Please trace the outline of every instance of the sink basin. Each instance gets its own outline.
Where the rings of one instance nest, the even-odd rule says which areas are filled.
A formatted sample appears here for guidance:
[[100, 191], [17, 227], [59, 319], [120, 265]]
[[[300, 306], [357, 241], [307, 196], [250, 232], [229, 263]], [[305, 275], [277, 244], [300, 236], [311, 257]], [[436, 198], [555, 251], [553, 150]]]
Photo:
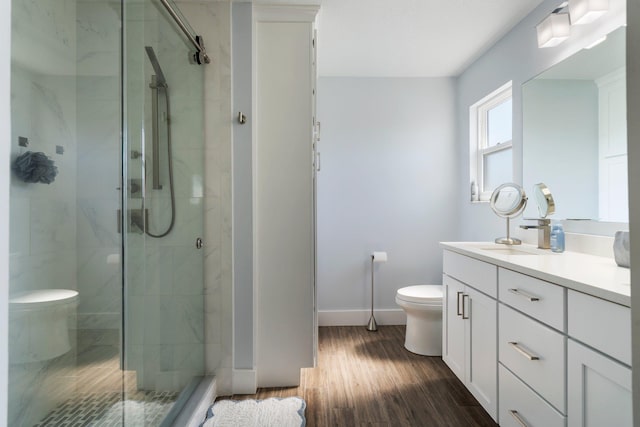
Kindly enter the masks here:
[[478, 248], [484, 251], [490, 251], [491, 253], [505, 255], [538, 255], [538, 253], [517, 248], [509, 246], [492, 246], [490, 247], [486, 247]]

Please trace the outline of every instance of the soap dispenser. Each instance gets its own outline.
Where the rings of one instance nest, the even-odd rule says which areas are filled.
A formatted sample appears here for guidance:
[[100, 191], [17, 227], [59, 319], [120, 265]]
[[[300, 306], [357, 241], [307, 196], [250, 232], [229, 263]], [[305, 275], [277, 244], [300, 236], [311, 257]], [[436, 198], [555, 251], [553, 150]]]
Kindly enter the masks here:
[[562, 224], [555, 223], [551, 225], [550, 244], [551, 251], [559, 253], [564, 252], [565, 248], [565, 236]]

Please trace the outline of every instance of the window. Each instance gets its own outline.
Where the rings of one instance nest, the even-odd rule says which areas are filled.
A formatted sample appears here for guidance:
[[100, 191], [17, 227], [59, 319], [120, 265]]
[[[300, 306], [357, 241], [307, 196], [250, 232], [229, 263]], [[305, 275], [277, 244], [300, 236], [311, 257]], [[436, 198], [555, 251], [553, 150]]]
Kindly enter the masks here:
[[513, 181], [512, 130], [512, 83], [509, 82], [470, 107], [470, 172], [472, 193], [476, 192], [471, 197], [473, 201], [488, 201], [494, 189], [501, 184]]

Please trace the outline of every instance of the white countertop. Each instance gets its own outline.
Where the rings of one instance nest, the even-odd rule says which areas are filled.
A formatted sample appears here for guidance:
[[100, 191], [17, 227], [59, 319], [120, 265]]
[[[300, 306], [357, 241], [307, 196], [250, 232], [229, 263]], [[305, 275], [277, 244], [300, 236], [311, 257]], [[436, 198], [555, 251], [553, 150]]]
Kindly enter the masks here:
[[524, 245], [512, 246], [515, 250], [533, 253], [535, 255], [521, 254], [511, 254], [499, 253], [501, 248], [509, 248], [505, 245], [501, 245], [490, 242], [440, 242], [441, 246], [445, 249], [465, 255], [550, 282], [619, 304], [630, 307], [630, 269], [619, 267], [612, 258], [602, 257], [575, 252], [554, 253], [549, 250], [541, 250], [532, 245]]

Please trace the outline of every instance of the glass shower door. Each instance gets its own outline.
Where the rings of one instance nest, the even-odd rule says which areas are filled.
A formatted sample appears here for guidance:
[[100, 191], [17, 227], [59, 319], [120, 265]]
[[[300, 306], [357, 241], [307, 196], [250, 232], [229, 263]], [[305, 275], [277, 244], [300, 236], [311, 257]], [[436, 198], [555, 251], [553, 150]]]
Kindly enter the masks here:
[[124, 369], [126, 373], [125, 395], [128, 403], [125, 413], [125, 425], [157, 425], [165, 416], [168, 403], [185, 399], [196, 378], [204, 374], [204, 327], [203, 252], [200, 238], [203, 232], [204, 192], [203, 67], [189, 61], [191, 49], [173, 22], [155, 2], [124, 2], [124, 45], [123, 106], [124, 112], [123, 185], [124, 319]]

